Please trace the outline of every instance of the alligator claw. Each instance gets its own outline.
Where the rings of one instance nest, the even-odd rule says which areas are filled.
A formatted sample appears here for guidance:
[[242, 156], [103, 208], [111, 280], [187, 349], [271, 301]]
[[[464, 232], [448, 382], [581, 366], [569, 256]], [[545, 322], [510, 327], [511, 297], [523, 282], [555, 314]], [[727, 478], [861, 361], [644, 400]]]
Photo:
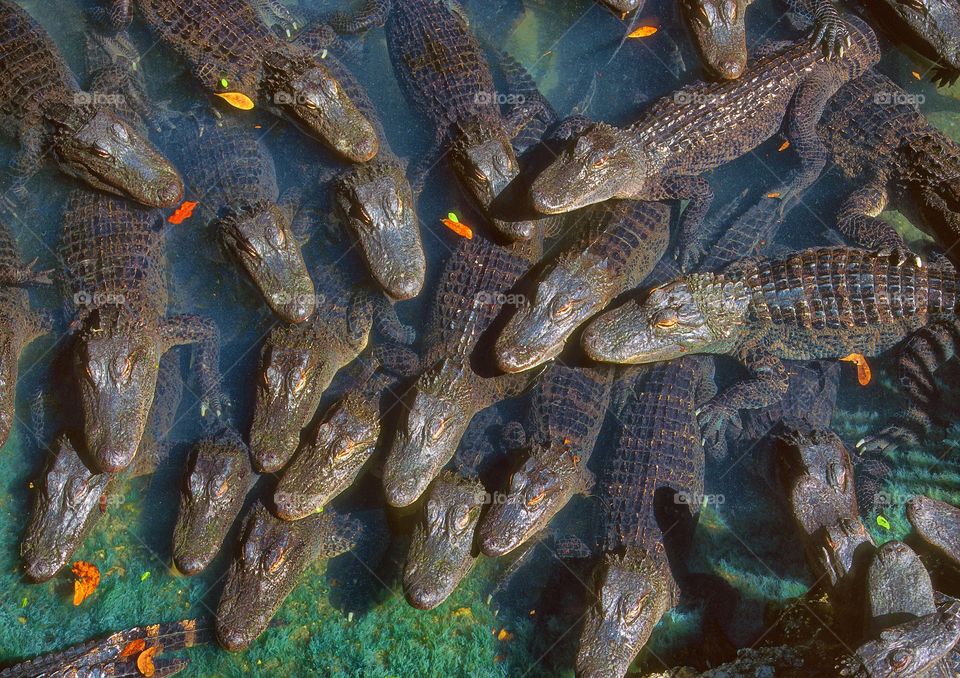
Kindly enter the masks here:
[[737, 429], [742, 429], [742, 424], [737, 410], [714, 402], [708, 402], [698, 409], [696, 414], [701, 431], [702, 439], [705, 449], [718, 450], [723, 448], [727, 428], [731, 426]]
[[866, 436], [858, 441], [855, 447], [858, 454], [862, 456], [871, 455], [881, 455], [892, 452], [904, 446], [914, 445], [919, 442], [915, 434], [900, 426], [889, 425], [874, 435]]
[[852, 46], [852, 39], [847, 26], [842, 20], [831, 20], [820, 23], [811, 37], [811, 43], [814, 48], [821, 47], [828, 59], [841, 58], [848, 47]]

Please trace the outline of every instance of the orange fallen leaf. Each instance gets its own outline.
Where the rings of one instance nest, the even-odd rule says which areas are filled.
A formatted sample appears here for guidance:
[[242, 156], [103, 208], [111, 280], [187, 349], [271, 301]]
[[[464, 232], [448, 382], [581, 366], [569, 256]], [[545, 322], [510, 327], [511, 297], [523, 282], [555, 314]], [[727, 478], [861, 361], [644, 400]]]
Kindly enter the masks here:
[[866, 359], [862, 354], [852, 353], [840, 359], [840, 360], [854, 363], [857, 367], [857, 372], [858, 382], [861, 386], [865, 386], [869, 384], [872, 378], [872, 372]]
[[472, 239], [473, 235], [473, 230], [467, 225], [459, 221], [453, 213], [449, 213], [447, 218], [440, 219], [444, 225], [455, 233], [467, 239]]
[[499, 632], [497, 636], [498, 640], [503, 641], [508, 641], [513, 638], [513, 634], [509, 632], [503, 627]]
[[768, 198], [778, 198], [782, 195], [781, 194], [780, 192], [773, 192], [766, 194], [767, 199]]
[[570, 439], [568, 437], [564, 437], [563, 440], [563, 445], [567, 445], [570, 443]]
[[137, 654], [145, 650], [146, 646], [146, 640], [139, 638], [130, 642], [125, 646], [120, 655], [121, 658], [126, 658]]
[[658, 32], [658, 28], [654, 26], [646, 25], [644, 26], [640, 26], [628, 34], [626, 38], [632, 39], [650, 37]]
[[155, 673], [155, 667], [153, 658], [159, 648], [156, 645], [143, 651], [137, 658], [137, 667], [141, 674], [147, 678], [151, 678]]
[[174, 212], [168, 219], [169, 222], [178, 225], [182, 223], [185, 220], [191, 217], [194, 209], [198, 204], [197, 202], [188, 201], [184, 201]]
[[788, 141], [784, 141], [778, 149], [779, 152], [782, 152], [786, 150], [790, 146], [790, 142]]
[[232, 106], [241, 110], [250, 110], [254, 108], [254, 102], [246, 95], [240, 92], [214, 92], [214, 94], [224, 100]]
[[77, 561], [73, 564], [71, 572], [75, 575], [76, 579], [74, 583], [74, 605], [78, 606], [96, 590], [100, 582], [100, 573], [98, 568], [94, 564], [84, 561]]
[[921, 74], [920, 73], [916, 71], [912, 71], [911, 73], [913, 77], [917, 80], [921, 80], [922, 78]]

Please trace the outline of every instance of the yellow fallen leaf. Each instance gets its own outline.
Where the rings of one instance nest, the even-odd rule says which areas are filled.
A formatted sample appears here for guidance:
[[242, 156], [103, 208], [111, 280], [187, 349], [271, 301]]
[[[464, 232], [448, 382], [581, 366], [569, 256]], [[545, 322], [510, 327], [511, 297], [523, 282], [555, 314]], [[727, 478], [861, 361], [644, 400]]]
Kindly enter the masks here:
[[155, 673], [155, 667], [153, 658], [159, 647], [153, 646], [143, 651], [137, 658], [137, 667], [141, 674], [147, 678], [151, 678]]
[[507, 641], [512, 640], [513, 634], [509, 632], [503, 627], [499, 632], [497, 636], [498, 640], [503, 641]]
[[922, 78], [921, 74], [920, 73], [916, 71], [912, 71], [911, 73], [913, 77], [917, 80], [921, 80]]
[[240, 92], [215, 92], [214, 94], [224, 100], [232, 106], [241, 110], [250, 110], [254, 108], [254, 102], [246, 95]]
[[840, 360], [854, 363], [857, 367], [857, 371], [858, 383], [862, 386], [868, 385], [872, 379], [872, 372], [866, 359], [862, 354], [852, 353], [840, 359]]
[[640, 38], [650, 37], [658, 32], [658, 28], [654, 26], [641, 26], [635, 29], [627, 35], [627, 38], [633, 39]]
[[788, 141], [784, 141], [778, 149], [779, 152], [782, 152], [786, 150], [790, 146], [790, 142]]
[[780, 192], [773, 192], [766, 194], [767, 199], [768, 198], [778, 198], [782, 195], [781, 194]]
[[466, 607], [462, 607], [454, 611], [453, 614], [454, 617], [468, 617], [472, 618], [472, 610]]

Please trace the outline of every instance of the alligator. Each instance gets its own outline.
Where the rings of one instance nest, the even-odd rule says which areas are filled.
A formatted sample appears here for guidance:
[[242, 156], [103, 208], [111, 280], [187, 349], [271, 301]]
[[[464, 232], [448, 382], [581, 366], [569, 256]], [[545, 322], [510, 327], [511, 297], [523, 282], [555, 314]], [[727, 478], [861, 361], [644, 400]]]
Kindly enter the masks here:
[[784, 259], [744, 259], [720, 273], [697, 273], [684, 276], [651, 291], [643, 302], [632, 301], [595, 319], [585, 330], [581, 339], [587, 354], [595, 360], [626, 363], [643, 363], [667, 360], [691, 353], [730, 354], [746, 366], [752, 377], [729, 388], [701, 410], [700, 421], [707, 439], [720, 435], [728, 422], [737, 423], [739, 408], [754, 409], [780, 400], [788, 382], [782, 359], [808, 360], [841, 358], [854, 353], [869, 357], [879, 355], [916, 330], [939, 318], [949, 318], [954, 314], [958, 293], [958, 277], [951, 265], [926, 265], [916, 260], [904, 262], [898, 254], [839, 247], [822, 247], [799, 251]]
[[173, 351], [161, 359], [158, 379], [157, 396], [153, 402], [136, 460], [125, 473], [116, 474], [102, 473], [91, 467], [87, 458], [77, 451], [82, 449], [70, 434], [62, 433], [54, 440], [49, 462], [39, 486], [31, 518], [24, 535], [20, 550], [27, 578], [35, 582], [47, 581], [65, 566], [105, 513], [103, 505], [110, 506], [109, 498], [124, 486], [129, 478], [151, 474], [161, 462], [168, 458], [171, 450], [167, 437], [174, 423], [183, 390], [179, 359]]
[[356, 547], [366, 527], [358, 519], [326, 511], [297, 521], [284, 521], [274, 517], [261, 502], [251, 508], [242, 526], [236, 554], [229, 568], [216, 613], [216, 634], [219, 642], [226, 650], [237, 651], [244, 649], [262, 633], [306, 569], [317, 560], [332, 558]]
[[237, 261], [273, 311], [286, 323], [306, 322], [316, 308], [314, 286], [306, 267], [298, 239], [291, 229], [291, 222], [297, 205], [291, 191], [281, 201], [273, 158], [253, 129], [239, 120], [217, 117], [206, 107], [196, 106], [176, 121], [176, 126], [168, 135], [167, 146], [177, 149], [177, 159], [193, 194], [197, 196], [203, 220], [208, 223], [228, 254]]
[[664, 204], [633, 201], [612, 201], [581, 211], [578, 222], [571, 225], [571, 230], [584, 234], [542, 270], [538, 266], [536, 287], [530, 304], [518, 306], [514, 315], [503, 329], [495, 345], [497, 364], [504, 372], [517, 372], [535, 367], [555, 357], [562, 351], [565, 341], [577, 328], [621, 293], [639, 283], [653, 268], [666, 251], [669, 239], [670, 209]]
[[427, 324], [421, 363], [424, 369], [408, 393], [406, 411], [400, 415], [400, 423], [384, 465], [383, 478], [388, 503], [394, 506], [406, 506], [416, 501], [453, 455], [464, 432], [475, 414], [503, 399], [517, 395], [530, 386], [537, 375], [529, 373], [514, 375], [483, 376], [471, 359], [478, 341], [511, 298], [508, 292], [542, 252], [542, 232], [530, 239], [517, 241], [508, 246], [501, 246], [477, 234], [471, 239], [463, 239], [455, 252], [447, 261], [436, 291]]
[[284, 117], [346, 159], [356, 162], [367, 162], [378, 153], [378, 140], [373, 125], [360, 111], [322, 61], [316, 58], [306, 49], [287, 42], [264, 25], [254, 8], [243, 0], [111, 0], [110, 17], [121, 26], [130, 22], [132, 13], [118, 8], [135, 6], [143, 19], [159, 39], [188, 61], [195, 78], [210, 92], [249, 108], [258, 103], [274, 114]]
[[234, 429], [224, 426], [214, 434], [204, 437], [195, 444], [188, 458], [173, 537], [173, 564], [179, 573], [189, 576], [196, 575], [207, 568], [220, 550], [230, 529], [241, 510], [245, 499], [256, 478], [253, 471], [248, 448]]
[[879, 22], [883, 30], [897, 42], [904, 43], [932, 62], [929, 72], [934, 83], [941, 86], [952, 85], [960, 76], [960, 4], [955, 0], [878, 0], [874, 2], [862, 2]]
[[473, 568], [480, 554], [476, 546], [476, 530], [485, 506], [490, 503], [482, 478], [504, 462], [508, 446], [506, 437], [490, 433], [491, 428], [499, 429], [503, 422], [494, 410], [489, 409], [474, 418], [460, 443], [450, 469], [442, 471], [427, 491], [422, 516], [414, 528], [403, 574], [403, 590], [407, 601], [417, 609], [430, 610], [444, 602]]
[[646, 0], [599, 0], [602, 4], [622, 17], [624, 17], [631, 12], [638, 11], [643, 8]]
[[351, 485], [374, 452], [381, 431], [382, 405], [385, 396], [392, 392], [401, 378], [416, 376], [420, 366], [417, 354], [403, 345], [386, 343], [371, 348], [368, 355], [362, 355], [353, 363], [348, 386], [344, 390], [344, 394], [325, 412], [319, 425], [310, 432], [281, 477], [273, 496], [274, 513], [284, 520], [298, 520], [323, 509], [328, 503]]
[[0, 34], [0, 81], [7, 83], [6, 94], [0, 96], [0, 120], [5, 129], [14, 131], [21, 147], [11, 164], [14, 180], [12, 188], [19, 199], [28, 198], [27, 184], [49, 157], [55, 160], [60, 170], [99, 190], [127, 197], [148, 206], [171, 207], [178, 204], [183, 194], [183, 183], [176, 169], [130, 122], [97, 102], [92, 94], [81, 90], [75, 77], [43, 28], [12, 0], [2, 0], [0, 10], [3, 30]]
[[424, 115], [436, 129], [436, 148], [424, 156], [414, 172], [416, 185], [442, 157], [447, 157], [458, 179], [478, 206], [491, 218], [497, 230], [509, 239], [528, 239], [536, 236], [537, 221], [499, 218], [501, 210], [494, 204], [497, 198], [519, 173], [519, 167], [511, 141], [534, 113], [535, 106], [516, 106], [507, 118], [503, 116], [492, 73], [480, 44], [469, 28], [463, 9], [456, 0], [437, 2], [433, 0], [394, 0], [386, 25], [387, 44], [396, 76], [408, 101]]
[[114, 633], [102, 639], [91, 641], [14, 665], [0, 671], [0, 678], [59, 678], [65, 676], [91, 677], [98, 676], [139, 676], [144, 674], [137, 667], [137, 661], [144, 651], [150, 650], [153, 660], [154, 678], [166, 678], [180, 672], [189, 664], [184, 658], [160, 659], [161, 653], [194, 647], [207, 641], [207, 630], [194, 619], [135, 627]]
[[938, 500], [923, 496], [914, 496], [907, 505], [907, 517], [914, 529], [926, 543], [931, 545], [957, 567], [960, 567], [960, 509]]
[[250, 445], [254, 466], [258, 472], [276, 472], [285, 466], [299, 446], [301, 431], [315, 414], [323, 394], [338, 371], [358, 357], [367, 345], [374, 323], [381, 333], [398, 342], [408, 344], [413, 341], [413, 329], [401, 324], [393, 307], [383, 295], [368, 288], [363, 281], [351, 280], [349, 264], [334, 258], [329, 263], [314, 272], [319, 302], [315, 313], [307, 322], [294, 326], [278, 326], [269, 334], [262, 350], [250, 437]]
[[587, 466], [607, 412], [614, 370], [607, 368], [580, 368], [554, 363], [545, 374], [535, 390], [528, 417], [529, 434], [522, 457], [510, 478], [508, 492], [489, 508], [480, 525], [479, 532], [480, 547], [485, 556], [498, 557], [511, 552], [544, 528], [576, 493], [586, 494], [594, 487], [594, 478]]
[[632, 368], [617, 381], [613, 410], [621, 424], [618, 438], [607, 462], [597, 490], [604, 508], [602, 523], [602, 559], [593, 572], [594, 601], [587, 610], [576, 662], [578, 675], [593, 677], [623, 676], [662, 615], [678, 602], [679, 590], [671, 570], [677, 567], [689, 543], [703, 493], [704, 450], [695, 415], [697, 405], [710, 398], [715, 391], [712, 360], [694, 356], [646, 368]]
[[880, 59], [876, 36], [863, 21], [850, 17], [852, 44], [841, 59], [828, 59], [806, 41], [769, 44], [741, 77], [733, 81], [692, 84], [652, 104], [631, 127], [619, 128], [600, 122], [586, 129], [534, 182], [531, 192], [534, 208], [545, 214], [561, 213], [614, 198], [650, 200], [691, 199], [682, 216], [679, 240], [681, 262], [688, 268], [685, 252], [696, 244], [701, 223], [714, 197], [708, 182], [701, 175], [749, 152], [774, 135], [786, 123], [787, 136], [800, 155], [802, 167], [783, 190], [782, 202], [788, 203], [818, 177], [828, 157], [815, 129], [826, 101], [845, 81], [857, 77]]
[[48, 283], [49, 279], [46, 273], [32, 270], [31, 266], [22, 263], [15, 238], [5, 220], [0, 219], [0, 316], [6, 320], [0, 328], [0, 447], [6, 442], [14, 421], [15, 388], [17, 383], [19, 358], [25, 347], [35, 339], [50, 331], [50, 322], [40, 314], [31, 310], [27, 285]]
[[863, 76], [844, 85], [827, 105], [818, 128], [818, 133], [829, 150], [834, 161], [846, 175], [858, 179], [861, 186], [849, 196], [838, 211], [837, 225], [841, 232], [862, 246], [873, 249], [893, 248], [908, 249], [891, 225], [879, 218], [879, 213], [889, 205], [907, 214], [916, 226], [931, 235], [957, 264], [956, 244], [960, 241], [960, 200], [957, 189], [957, 178], [960, 174], [960, 146], [930, 123], [918, 109], [916, 96], [908, 93], [882, 74], [869, 69]]

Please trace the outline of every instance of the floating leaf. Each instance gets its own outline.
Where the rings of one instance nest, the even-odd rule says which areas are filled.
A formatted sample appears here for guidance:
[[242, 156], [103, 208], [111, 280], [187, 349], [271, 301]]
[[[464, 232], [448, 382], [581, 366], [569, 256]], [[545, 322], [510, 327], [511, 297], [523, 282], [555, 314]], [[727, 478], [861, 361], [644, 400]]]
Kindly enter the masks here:
[[150, 678], [154, 675], [156, 671], [153, 658], [159, 647], [151, 647], [144, 650], [137, 658], [137, 668], [143, 676]]
[[876, 521], [878, 525], [886, 530], [889, 530], [891, 526], [888, 520], [882, 515], [877, 515]]
[[134, 656], [140, 653], [146, 649], [146, 641], [142, 638], [138, 638], [128, 643], [121, 652], [120, 657], [123, 658]]
[[921, 74], [920, 73], [916, 71], [912, 71], [911, 73], [913, 77], [917, 80], [921, 80], [922, 78]]
[[214, 94], [224, 100], [232, 106], [241, 110], [250, 110], [254, 108], [254, 102], [247, 95], [240, 92], [215, 92]]
[[141, 575], [140, 580], [142, 582], [144, 582], [151, 577], [151, 572], [150, 571], [146, 571]]
[[21, 607], [23, 608], [27, 607], [28, 603], [28, 597], [26, 596], [24, 596], [21, 602]]
[[[473, 230], [468, 225], [464, 224], [458, 220], [449, 218], [449, 214], [447, 218], [441, 219], [441, 222], [448, 228], [455, 233], [467, 239], [472, 239], [473, 235]], [[455, 217], [456, 215], [450, 212]]]
[[188, 201], [184, 201], [174, 212], [168, 219], [170, 223], [178, 225], [182, 223], [185, 220], [191, 217], [194, 209], [198, 204], [197, 202]]
[[513, 634], [509, 632], [504, 628], [501, 628], [496, 638], [501, 641], [507, 641], [512, 640]]
[[857, 373], [858, 381], [861, 386], [865, 386], [869, 384], [872, 378], [872, 372], [867, 361], [866, 357], [861, 354], [856, 353], [852, 353], [840, 359], [840, 360], [854, 363], [857, 367]]
[[84, 561], [76, 561], [72, 567], [72, 572], [76, 578], [74, 585], [74, 605], [78, 606], [96, 590], [100, 582], [100, 573], [98, 568], [94, 564]]
[[767, 194], [766, 195], [767, 198], [777, 198], [781, 197], [781, 193], [779, 192], [772, 192]]
[[778, 149], [779, 153], [784, 151], [788, 148], [790, 147], [790, 142], [787, 140], [785, 140]]
[[229, 81], [225, 78], [221, 78], [219, 82], [220, 86], [224, 88], [225, 90], [229, 85]]
[[628, 34], [627, 38], [633, 39], [650, 37], [658, 32], [658, 28], [654, 26], [646, 25], [644, 26], [640, 26]]

